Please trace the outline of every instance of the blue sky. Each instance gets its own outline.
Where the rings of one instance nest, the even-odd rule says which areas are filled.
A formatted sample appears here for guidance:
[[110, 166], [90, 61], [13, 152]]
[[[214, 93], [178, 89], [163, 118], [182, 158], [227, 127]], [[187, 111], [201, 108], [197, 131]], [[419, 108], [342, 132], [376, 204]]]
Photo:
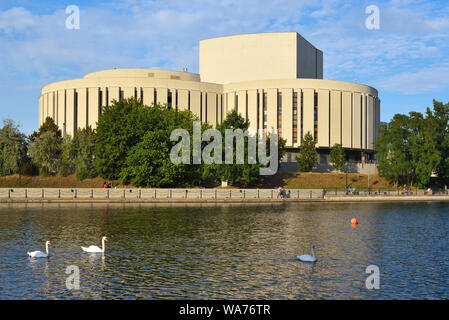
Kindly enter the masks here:
[[[396, 113], [407, 113], [412, 110], [424, 112], [432, 103], [432, 99], [449, 102], [449, 1], [392, 0], [388, 1], [278, 0], [263, 1], [249, 0], [232, 0], [210, 1], [199, 0], [147, 1], [134, 0], [114, 1], [72, 1], [22, 0], [18, 1], [0, 0], [0, 119], [11, 118], [21, 124], [23, 131], [30, 134], [38, 126], [38, 98], [42, 87], [50, 82], [81, 77], [87, 73], [104, 69], [119, 68], [155, 68], [179, 70], [186, 66], [191, 72], [198, 72], [198, 44], [200, 39], [243, 33], [297, 31], [324, 52], [324, 79], [355, 81], [378, 88], [381, 101], [381, 119], [386, 122]], [[80, 30], [68, 30], [65, 26], [67, 15], [64, 10], [70, 5], [77, 5], [81, 11]], [[368, 30], [365, 26], [366, 14], [365, 9], [370, 4], [380, 8], [380, 30]]]

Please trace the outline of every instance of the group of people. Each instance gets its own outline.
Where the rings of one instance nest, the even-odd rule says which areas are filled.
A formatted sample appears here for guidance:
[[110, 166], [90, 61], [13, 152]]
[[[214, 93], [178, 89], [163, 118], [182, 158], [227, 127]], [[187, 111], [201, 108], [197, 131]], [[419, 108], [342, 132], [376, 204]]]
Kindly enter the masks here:
[[112, 183], [111, 182], [107, 183], [106, 184], [106, 180], [103, 184], [103, 189], [108, 188], [112, 188]]
[[279, 185], [277, 192], [277, 198], [284, 198], [286, 197], [285, 193], [285, 189], [284, 189], [280, 186]]
[[357, 194], [359, 194], [356, 188], [354, 188], [356, 187], [352, 188], [349, 186], [348, 185], [347, 194], [359, 195]]

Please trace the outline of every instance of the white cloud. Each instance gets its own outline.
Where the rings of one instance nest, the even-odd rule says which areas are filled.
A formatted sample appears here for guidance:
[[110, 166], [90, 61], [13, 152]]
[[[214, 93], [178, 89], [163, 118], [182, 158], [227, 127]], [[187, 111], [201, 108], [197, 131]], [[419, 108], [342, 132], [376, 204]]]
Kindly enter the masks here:
[[449, 87], [449, 62], [441, 65], [429, 67], [413, 72], [404, 72], [393, 76], [384, 80], [378, 81], [375, 85], [382, 90], [410, 95], [411, 95], [435, 92]]

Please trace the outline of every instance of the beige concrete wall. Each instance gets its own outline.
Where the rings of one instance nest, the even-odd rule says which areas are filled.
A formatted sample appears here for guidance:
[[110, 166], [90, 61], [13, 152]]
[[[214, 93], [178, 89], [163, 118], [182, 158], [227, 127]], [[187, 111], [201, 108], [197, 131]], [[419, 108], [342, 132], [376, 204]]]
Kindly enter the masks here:
[[365, 95], [362, 95], [362, 125], [361, 123], [362, 131], [362, 149], [365, 150], [367, 149], [367, 123], [366, 125], [367, 117], [367, 95], [363, 94]]
[[207, 93], [207, 116], [206, 121], [214, 127], [216, 126], [217, 122], [217, 103], [216, 105], [217, 99], [217, 94], [215, 93]]
[[281, 89], [282, 97], [282, 132], [281, 136], [287, 140], [287, 145], [293, 145], [293, 122], [292, 124], [293, 116], [293, 89]]
[[341, 127], [342, 129], [342, 146], [345, 148], [352, 148], [352, 93], [345, 90], [342, 94], [342, 115], [341, 113], [342, 121]]
[[77, 128], [81, 129], [87, 127], [87, 102], [88, 94], [87, 96], [88, 88], [82, 88], [76, 90], [78, 94], [78, 100], [77, 121]]
[[144, 87], [143, 90], [143, 104], [151, 106], [153, 103], [154, 105], [154, 99], [155, 89], [153, 88]]
[[304, 136], [309, 132], [311, 133], [313, 137], [315, 137], [314, 130], [314, 89], [304, 89], [302, 90], [303, 94], [303, 120], [302, 118], [303, 126], [303, 136]]
[[335, 143], [341, 144], [341, 91], [331, 90], [331, 117], [330, 121], [331, 129], [331, 142], [330, 146], [332, 147]]
[[178, 90], [178, 110], [188, 110], [188, 99], [189, 91], [185, 89], [180, 89], [182, 90]]
[[362, 137], [361, 133], [362, 129], [361, 119], [362, 115], [362, 101], [361, 103], [362, 96], [359, 92], [355, 92], [353, 96], [353, 128], [352, 132], [353, 138], [353, 148], [360, 149], [362, 145]]
[[272, 129], [277, 131], [277, 94], [278, 90], [274, 88], [271, 88], [267, 90], [267, 133], [271, 132]]
[[99, 99], [99, 88], [89, 88], [88, 91], [88, 125], [92, 127], [92, 128], [96, 128], [96, 124], [99, 116], [99, 110], [100, 106]]
[[75, 107], [74, 109], [75, 103], [75, 89], [67, 89], [66, 92], [66, 130], [65, 134], [70, 134], [73, 138], [75, 130]]
[[248, 90], [248, 119], [250, 123], [250, 129], [257, 131], [257, 90], [253, 89], [252, 90]]
[[329, 106], [330, 96], [330, 90], [318, 90], [318, 146], [323, 147], [330, 147], [330, 134], [329, 130], [330, 124], [330, 115], [329, 111], [330, 105]]
[[247, 95], [246, 90], [241, 90], [237, 92], [238, 106], [237, 110], [242, 117], [246, 119], [247, 118], [246, 111], [246, 98], [247, 100], [246, 93]]
[[375, 114], [374, 97], [370, 96], [368, 96], [367, 113], [367, 149], [372, 150], [374, 149], [375, 125], [376, 127], [375, 120]]

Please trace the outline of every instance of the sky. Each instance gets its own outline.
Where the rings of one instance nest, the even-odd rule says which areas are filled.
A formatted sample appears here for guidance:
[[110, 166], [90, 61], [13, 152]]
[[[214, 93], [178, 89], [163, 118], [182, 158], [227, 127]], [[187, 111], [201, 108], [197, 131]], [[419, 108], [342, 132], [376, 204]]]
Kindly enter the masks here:
[[[386, 1], [282, 0], [208, 0], [171, 0], [159, 1], [126, 0], [120, 1], [50, 0], [0, 0], [0, 119], [10, 118], [20, 124], [23, 131], [28, 134], [38, 129], [38, 101], [42, 87], [52, 82], [83, 77], [86, 73], [113, 68], [157, 68], [181, 71], [186, 66], [190, 72], [198, 73], [198, 47], [200, 39], [245, 33], [276, 32], [298, 32], [324, 53], [324, 79], [357, 82], [378, 88], [381, 103], [381, 121], [389, 121], [395, 113], [422, 112], [432, 105], [433, 99], [447, 103], [449, 98], [449, 1], [393, 0]], [[76, 5], [80, 10], [80, 29], [66, 29], [66, 7]], [[366, 8], [371, 5], [379, 7], [379, 29], [369, 29], [365, 24], [372, 12], [366, 13]]]

